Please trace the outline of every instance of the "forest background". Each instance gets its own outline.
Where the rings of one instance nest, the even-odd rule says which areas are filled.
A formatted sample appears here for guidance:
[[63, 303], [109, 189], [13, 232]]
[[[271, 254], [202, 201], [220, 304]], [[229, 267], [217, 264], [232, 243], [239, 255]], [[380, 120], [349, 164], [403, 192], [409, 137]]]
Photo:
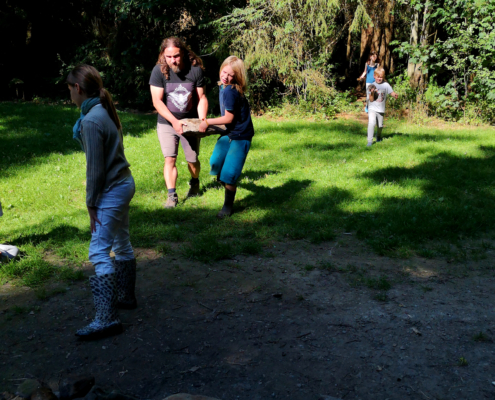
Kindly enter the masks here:
[[187, 0], [179, 2], [168, 0], [85, 0], [58, 2], [56, 6], [25, 0], [7, 0], [0, 3], [0, 28], [4, 44], [0, 51], [0, 100], [67, 100], [65, 77], [70, 69], [78, 63], [92, 64], [102, 72], [105, 83], [122, 108], [130, 107], [148, 110], [152, 108], [148, 85], [149, 75], [158, 58], [159, 46], [163, 38], [173, 35], [181, 37], [203, 60], [206, 67], [207, 87], [213, 112], [216, 107], [216, 83], [219, 65], [226, 56], [233, 53], [245, 59], [249, 68], [250, 87], [249, 96], [252, 107], [258, 113], [291, 107], [297, 112], [330, 118], [347, 108], [361, 87], [356, 79], [362, 73], [370, 51], [377, 51], [389, 80], [402, 95], [393, 108], [465, 122], [495, 123], [495, 0], [250, 0]]

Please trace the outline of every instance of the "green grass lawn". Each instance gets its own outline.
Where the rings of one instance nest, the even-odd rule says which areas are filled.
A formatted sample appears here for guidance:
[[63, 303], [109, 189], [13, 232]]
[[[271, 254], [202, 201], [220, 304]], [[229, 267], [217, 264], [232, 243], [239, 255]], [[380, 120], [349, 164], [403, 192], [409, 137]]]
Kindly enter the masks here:
[[[184, 201], [188, 188], [189, 173], [182, 153], [178, 158], [179, 178], [178, 182], [179, 206], [171, 211], [163, 209], [166, 193], [163, 178], [163, 159], [155, 132], [156, 116], [120, 113], [124, 128], [126, 153], [136, 182], [136, 194], [131, 204], [131, 239], [134, 246], [158, 248], [165, 253], [169, 250], [168, 242], [180, 242], [182, 254], [208, 262], [242, 253], [255, 254], [272, 240], [305, 238], [314, 242], [330, 240], [341, 232], [354, 232], [380, 254], [399, 255], [413, 254], [434, 255], [441, 251], [441, 244], [432, 249], [431, 243], [454, 243], [491, 231], [495, 217], [494, 201], [495, 191], [495, 131], [491, 128], [463, 128], [448, 124], [442, 127], [409, 125], [404, 122], [385, 120], [384, 141], [366, 148], [366, 126], [354, 121], [342, 120], [327, 122], [254, 120], [256, 133], [240, 182], [233, 217], [219, 222], [215, 217], [223, 202], [223, 189], [209, 173], [209, 159], [217, 137], [202, 139], [200, 158], [203, 164], [201, 176], [202, 196]], [[73, 269], [86, 261], [90, 237], [89, 222], [85, 206], [85, 157], [72, 136], [72, 127], [79, 114], [75, 107], [26, 104], [0, 103], [0, 198], [5, 214], [0, 220], [0, 242], [17, 245], [24, 252], [21, 260], [1, 265], [0, 277], [35, 286], [55, 274], [63, 279], [73, 279], [79, 276]], [[66, 268], [55, 267], [54, 259], [62, 260]]]

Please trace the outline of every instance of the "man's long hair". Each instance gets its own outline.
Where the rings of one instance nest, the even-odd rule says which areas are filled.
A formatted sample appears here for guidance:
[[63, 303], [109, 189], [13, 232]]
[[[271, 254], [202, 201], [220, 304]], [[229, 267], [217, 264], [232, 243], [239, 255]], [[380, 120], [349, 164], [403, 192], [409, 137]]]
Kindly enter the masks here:
[[175, 47], [180, 49], [181, 57], [182, 62], [186, 65], [189, 63], [194, 66], [198, 66], [204, 70], [203, 62], [200, 57], [195, 54], [182, 40], [176, 37], [171, 37], [164, 39], [161, 45], [160, 52], [157, 63], [156, 64], [161, 66], [161, 71], [167, 80], [170, 78], [170, 68], [167, 63], [165, 57], [164, 53], [167, 48], [171, 47]]

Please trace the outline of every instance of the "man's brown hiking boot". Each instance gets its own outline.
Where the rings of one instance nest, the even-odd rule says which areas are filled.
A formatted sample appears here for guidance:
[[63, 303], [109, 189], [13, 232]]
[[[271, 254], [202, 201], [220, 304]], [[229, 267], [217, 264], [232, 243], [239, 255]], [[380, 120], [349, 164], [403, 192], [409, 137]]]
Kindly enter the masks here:
[[176, 192], [172, 193], [169, 193], [167, 199], [166, 204], [165, 202], [164, 208], [169, 209], [174, 208], [177, 206], [178, 202], [178, 196]]

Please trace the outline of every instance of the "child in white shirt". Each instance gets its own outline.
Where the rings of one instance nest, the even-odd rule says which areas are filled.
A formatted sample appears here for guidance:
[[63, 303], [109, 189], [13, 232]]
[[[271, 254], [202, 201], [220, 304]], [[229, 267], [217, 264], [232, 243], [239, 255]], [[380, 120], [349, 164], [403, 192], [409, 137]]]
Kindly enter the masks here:
[[387, 97], [389, 94], [397, 100], [398, 96], [393, 90], [391, 86], [386, 82], [384, 82], [385, 76], [385, 72], [383, 68], [377, 68], [374, 73], [375, 82], [367, 87], [368, 116], [369, 114], [368, 133], [367, 135], [368, 139], [367, 146], [372, 146], [375, 125], [378, 125], [377, 134], [377, 142], [382, 141], [382, 136], [383, 122]]

